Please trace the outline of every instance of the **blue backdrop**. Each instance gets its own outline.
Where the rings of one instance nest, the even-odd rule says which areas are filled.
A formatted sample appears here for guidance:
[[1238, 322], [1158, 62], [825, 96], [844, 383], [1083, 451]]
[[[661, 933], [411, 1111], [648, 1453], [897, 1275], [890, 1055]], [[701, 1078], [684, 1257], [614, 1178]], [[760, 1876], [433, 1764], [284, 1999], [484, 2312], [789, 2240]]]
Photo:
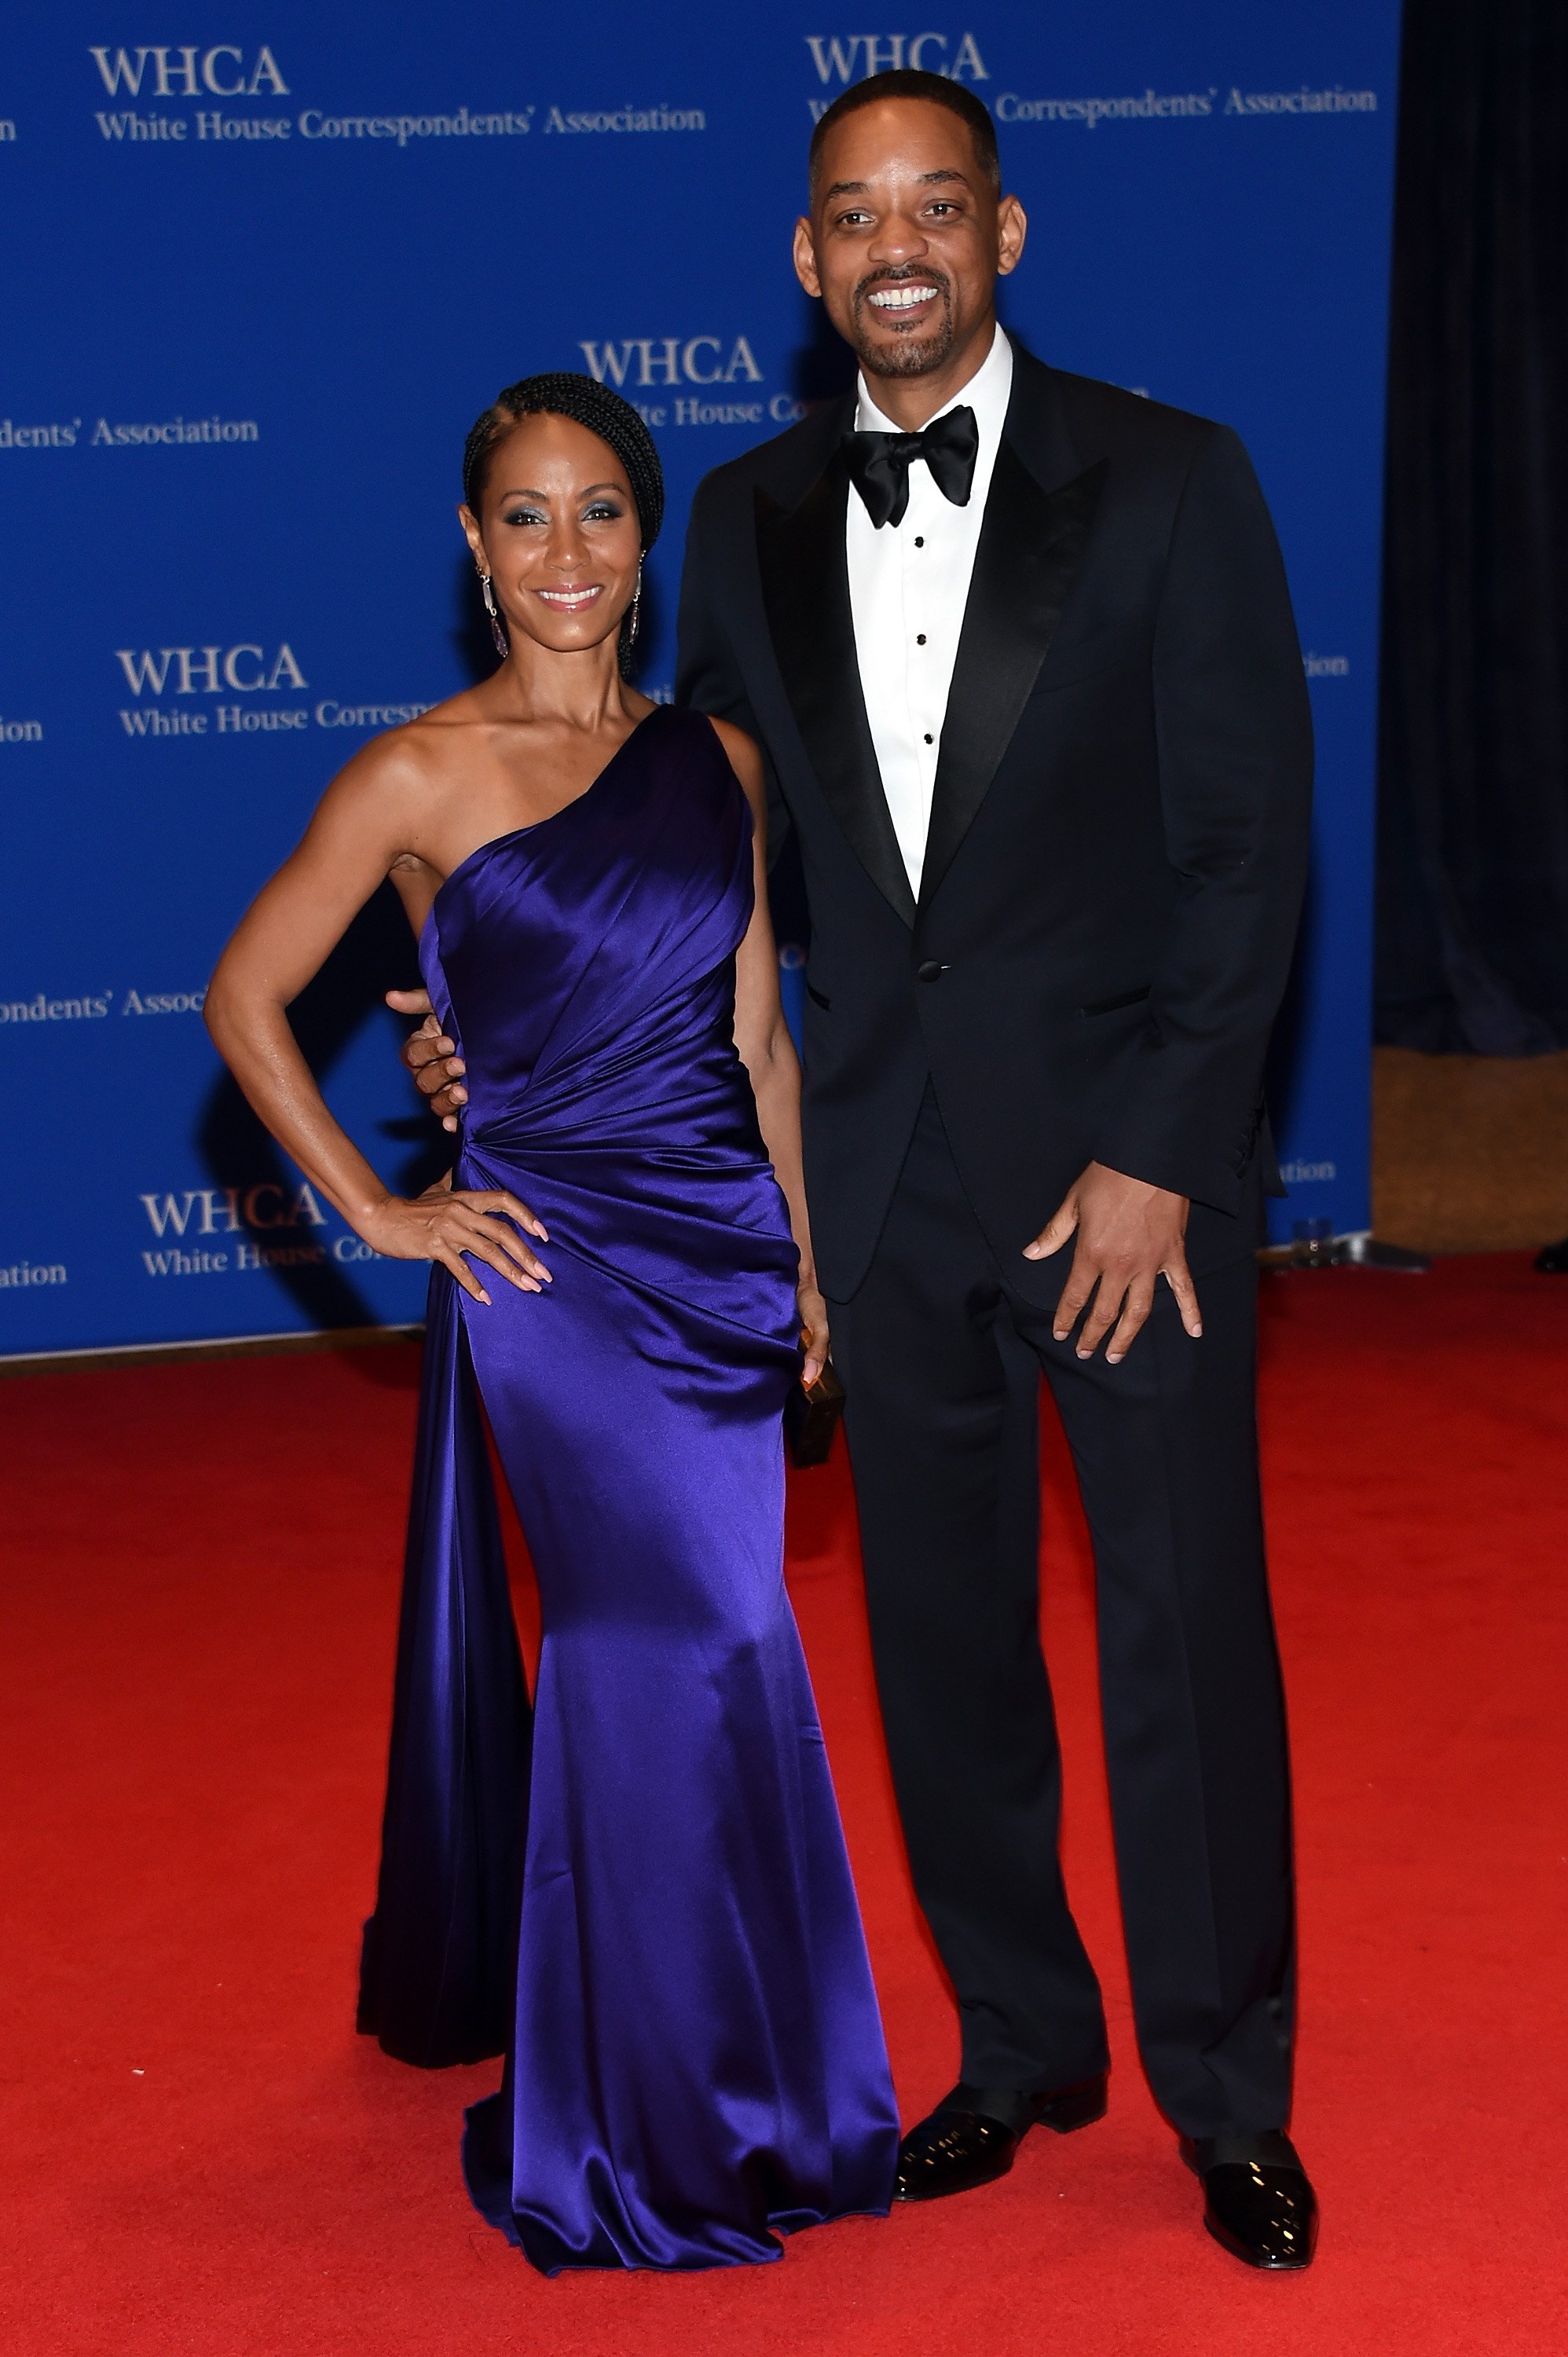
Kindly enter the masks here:
[[[0, 393], [0, 489], [16, 610], [0, 661], [0, 736], [10, 882], [0, 956], [0, 1084], [9, 1120], [0, 1191], [0, 1355], [417, 1318], [425, 1270], [375, 1259], [278, 1157], [220, 1073], [199, 1015], [205, 976], [247, 898], [294, 842], [327, 778], [367, 736], [452, 693], [486, 660], [470, 567], [453, 519], [465, 429], [501, 383], [542, 367], [592, 368], [644, 406], [671, 479], [670, 520], [652, 567], [643, 684], [668, 694], [682, 529], [697, 479], [843, 381], [787, 259], [811, 119], [848, 80], [900, 61], [958, 75], [990, 104], [1033, 235], [1004, 315], [1040, 356], [1234, 423], [1251, 448], [1285, 543], [1320, 741], [1316, 869], [1299, 977], [1281, 1037], [1274, 1105], [1294, 1218], [1368, 1226], [1370, 856], [1385, 317], [1397, 36], [1395, 0], [1057, 0], [1049, 9], [993, 1], [871, 34], [793, 0], [748, 16], [724, 5], [323, 8], [291, 0], [56, 0], [6, 33], [0, 116], [5, 381]], [[438, 1166], [378, 992], [414, 975], [407, 929], [378, 899], [295, 1013], [334, 1108], [390, 1177]]]

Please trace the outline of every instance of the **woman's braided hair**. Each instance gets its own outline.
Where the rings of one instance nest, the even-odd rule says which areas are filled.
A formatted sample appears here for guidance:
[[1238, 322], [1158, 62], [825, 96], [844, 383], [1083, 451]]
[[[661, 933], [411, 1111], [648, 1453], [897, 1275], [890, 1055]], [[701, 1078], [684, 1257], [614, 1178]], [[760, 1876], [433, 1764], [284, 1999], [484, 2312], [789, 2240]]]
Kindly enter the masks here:
[[626, 471], [638, 512], [644, 552], [652, 546], [663, 520], [664, 492], [661, 467], [651, 436], [637, 410], [614, 390], [585, 375], [564, 371], [532, 375], [503, 390], [474, 425], [466, 442], [463, 463], [464, 500], [477, 516], [493, 450], [520, 420], [528, 415], [552, 414], [568, 418], [596, 435], [614, 451]]
[[[607, 445], [624, 467], [637, 510], [643, 554], [653, 545], [663, 518], [664, 489], [661, 467], [652, 437], [638, 411], [616, 392], [589, 376], [569, 371], [551, 371], [530, 376], [503, 390], [478, 420], [467, 438], [463, 461], [463, 493], [467, 506], [477, 518], [494, 450], [522, 417], [538, 414], [558, 414], [582, 425]], [[628, 672], [634, 626], [631, 608], [622, 618], [618, 646], [621, 671]]]

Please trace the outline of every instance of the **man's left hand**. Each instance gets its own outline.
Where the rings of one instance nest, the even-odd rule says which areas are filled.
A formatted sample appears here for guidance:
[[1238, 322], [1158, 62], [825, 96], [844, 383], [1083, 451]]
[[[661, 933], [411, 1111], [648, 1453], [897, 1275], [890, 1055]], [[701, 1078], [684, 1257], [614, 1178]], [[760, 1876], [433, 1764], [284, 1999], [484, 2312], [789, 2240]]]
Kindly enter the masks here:
[[384, 1003], [400, 1014], [423, 1014], [426, 1019], [404, 1042], [400, 1057], [448, 1133], [457, 1130], [457, 1111], [467, 1101], [467, 1091], [459, 1084], [466, 1064], [456, 1055], [455, 1043], [444, 1035], [427, 993], [423, 990], [387, 991]]
[[1150, 1313], [1157, 1280], [1163, 1274], [1175, 1295], [1186, 1331], [1196, 1340], [1202, 1335], [1201, 1315], [1184, 1250], [1189, 1200], [1093, 1162], [1090, 1163], [1041, 1233], [1025, 1248], [1024, 1256], [1036, 1262], [1050, 1256], [1077, 1234], [1072, 1265], [1056, 1310], [1052, 1331], [1057, 1341], [1068, 1340], [1079, 1316], [1093, 1298], [1076, 1346], [1079, 1359], [1090, 1358], [1109, 1331], [1108, 1363], [1119, 1363]]

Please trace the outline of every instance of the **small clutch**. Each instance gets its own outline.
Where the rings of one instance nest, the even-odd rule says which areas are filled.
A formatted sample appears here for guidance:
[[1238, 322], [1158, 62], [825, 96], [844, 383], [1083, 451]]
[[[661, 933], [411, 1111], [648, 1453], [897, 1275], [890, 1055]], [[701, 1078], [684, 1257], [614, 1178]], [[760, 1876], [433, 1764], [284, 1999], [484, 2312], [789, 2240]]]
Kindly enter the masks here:
[[801, 1469], [826, 1463], [844, 1407], [846, 1393], [830, 1361], [809, 1390], [797, 1383], [791, 1389], [785, 1410], [786, 1435], [792, 1462]]

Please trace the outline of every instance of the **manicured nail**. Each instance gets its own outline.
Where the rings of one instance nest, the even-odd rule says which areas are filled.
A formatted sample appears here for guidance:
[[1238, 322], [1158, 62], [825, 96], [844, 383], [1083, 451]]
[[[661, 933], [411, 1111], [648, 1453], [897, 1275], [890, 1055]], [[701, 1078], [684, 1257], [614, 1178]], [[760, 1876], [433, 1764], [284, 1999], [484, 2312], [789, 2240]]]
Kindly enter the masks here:
[[1122, 1362], [1124, 1353], [1117, 1352], [1107, 1352], [1107, 1363], [1111, 1365], [1118, 1365]]

